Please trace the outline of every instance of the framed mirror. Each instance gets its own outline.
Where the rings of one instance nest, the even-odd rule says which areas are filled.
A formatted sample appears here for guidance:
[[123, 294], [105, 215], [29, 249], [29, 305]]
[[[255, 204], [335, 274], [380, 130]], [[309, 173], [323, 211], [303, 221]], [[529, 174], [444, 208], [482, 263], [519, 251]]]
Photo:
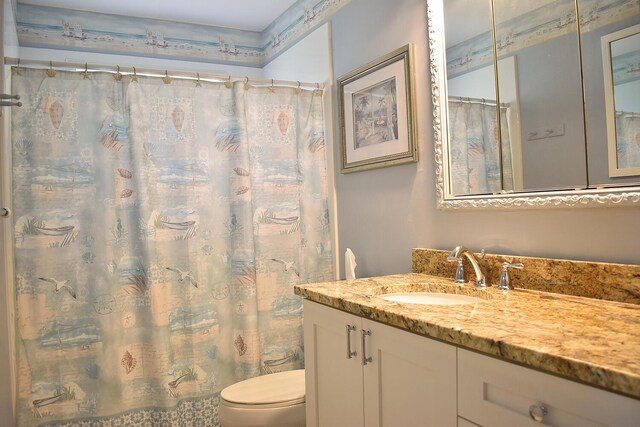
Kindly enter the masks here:
[[[589, 124], [595, 124], [597, 118], [585, 117], [582, 52], [584, 26], [589, 26], [591, 31], [640, 17], [640, 11], [628, 6], [638, 1], [590, 0], [428, 0], [429, 45], [430, 49], [438, 205], [442, 209], [478, 208], [610, 205], [640, 203], [640, 180], [602, 183], [591, 179], [588, 166], [591, 162]], [[607, 166], [606, 154], [597, 161]], [[606, 124], [602, 116], [600, 126], [604, 128]], [[593, 6], [585, 11], [582, 4]], [[606, 137], [598, 143], [606, 145]]]

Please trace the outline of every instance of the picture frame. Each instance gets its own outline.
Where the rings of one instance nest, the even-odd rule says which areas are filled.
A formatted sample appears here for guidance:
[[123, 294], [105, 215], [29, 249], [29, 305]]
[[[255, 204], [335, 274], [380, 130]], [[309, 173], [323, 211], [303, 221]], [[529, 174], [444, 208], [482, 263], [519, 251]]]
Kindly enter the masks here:
[[640, 100], [632, 94], [640, 92], [640, 72], [632, 68], [640, 63], [640, 24], [601, 36], [604, 85], [609, 177], [614, 178], [619, 177], [640, 176], [640, 126]]
[[348, 173], [415, 162], [419, 161], [416, 137], [415, 104], [413, 73], [413, 46], [408, 44], [337, 79], [341, 154], [342, 161], [341, 172]]

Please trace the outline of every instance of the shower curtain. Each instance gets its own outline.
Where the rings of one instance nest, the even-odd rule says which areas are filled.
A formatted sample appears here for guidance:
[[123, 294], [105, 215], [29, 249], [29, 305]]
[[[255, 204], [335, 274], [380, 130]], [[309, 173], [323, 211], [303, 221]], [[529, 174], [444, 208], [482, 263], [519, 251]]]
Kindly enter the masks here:
[[513, 190], [513, 170], [512, 166], [507, 107], [500, 107], [502, 155], [502, 171], [501, 169], [497, 122], [497, 110], [495, 106], [461, 101], [449, 101], [450, 137], [450, 153], [452, 192], [457, 195], [491, 193], [497, 193], [503, 190]]
[[618, 168], [622, 169], [627, 168], [636, 168], [640, 167], [640, 116], [638, 113], [618, 111], [616, 114], [616, 132], [617, 146]]
[[14, 223], [19, 425], [110, 426], [216, 426], [219, 392], [229, 384], [257, 375], [302, 367], [302, 303], [292, 292], [293, 284], [330, 280], [333, 276], [326, 191], [322, 98], [319, 92], [280, 87], [261, 88], [164, 78], [20, 69], [14, 69], [13, 88], [25, 104], [12, 117]]

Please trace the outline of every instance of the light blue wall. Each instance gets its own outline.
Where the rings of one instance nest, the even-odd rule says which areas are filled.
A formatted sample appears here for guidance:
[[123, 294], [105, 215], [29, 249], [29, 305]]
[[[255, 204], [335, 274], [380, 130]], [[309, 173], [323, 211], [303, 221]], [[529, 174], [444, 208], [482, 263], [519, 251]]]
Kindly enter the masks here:
[[459, 212], [437, 211], [436, 204], [431, 105], [426, 16], [426, 0], [354, 0], [332, 18], [334, 74], [340, 76], [409, 42], [415, 43], [415, 64], [418, 136], [420, 159], [418, 163], [343, 175], [338, 173], [336, 177], [338, 208], [340, 252], [350, 247], [356, 255], [358, 264], [356, 272], [361, 277], [411, 271], [411, 247], [450, 249], [461, 243], [477, 251], [483, 248], [498, 253], [640, 264], [640, 240], [638, 230], [640, 208], [589, 208], [495, 211], [473, 211]]

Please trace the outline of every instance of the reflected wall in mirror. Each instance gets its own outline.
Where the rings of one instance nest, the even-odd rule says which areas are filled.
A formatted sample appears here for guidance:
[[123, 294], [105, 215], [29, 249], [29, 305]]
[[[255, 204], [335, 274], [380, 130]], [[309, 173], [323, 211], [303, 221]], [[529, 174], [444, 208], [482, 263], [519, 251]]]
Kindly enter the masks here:
[[[593, 79], [593, 64], [585, 71], [585, 57], [591, 61], [598, 55], [600, 93], [604, 93], [600, 37], [614, 28], [624, 28], [640, 19], [640, 2], [635, 0], [428, 0], [429, 38], [434, 109], [434, 129], [438, 200], [440, 208], [485, 207], [553, 206], [640, 203], [640, 181], [637, 177], [609, 179], [607, 167], [606, 136], [603, 95], [598, 98], [590, 93], [599, 90], [587, 77]], [[592, 180], [591, 165], [598, 172], [604, 170], [608, 181]], [[602, 112], [591, 115], [589, 103], [593, 99]], [[597, 46], [590, 42], [589, 38], [595, 38]], [[605, 130], [602, 138], [596, 133]]]
[[603, 66], [607, 123], [609, 170], [609, 177], [630, 176], [640, 176], [640, 24], [607, 35], [602, 37]]
[[604, 54], [602, 41], [603, 37], [622, 31], [640, 24], [640, 0], [608, 0], [604, 1], [580, 0], [580, 5], [583, 71], [585, 98], [585, 111], [587, 135], [588, 161], [589, 181], [590, 187], [615, 187], [636, 185], [640, 184], [640, 176], [626, 176], [615, 174], [610, 174], [608, 157], [608, 129], [614, 130], [616, 125], [607, 125], [607, 105], [613, 106], [613, 94], [606, 95], [605, 84], [611, 80], [604, 76], [605, 70], [611, 70], [610, 55]]

